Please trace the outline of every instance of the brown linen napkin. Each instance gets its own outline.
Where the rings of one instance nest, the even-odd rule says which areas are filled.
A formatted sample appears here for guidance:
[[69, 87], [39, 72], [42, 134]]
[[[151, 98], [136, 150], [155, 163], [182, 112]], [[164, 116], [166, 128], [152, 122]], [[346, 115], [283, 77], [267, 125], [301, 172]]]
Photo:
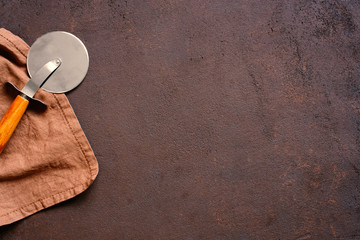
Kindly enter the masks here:
[[[31, 108], [27, 110], [10, 140], [0, 157], [0, 226], [14, 222], [53, 205], [74, 197], [87, 189], [97, 176], [98, 170], [98, 163], [72, 108], [65, 94], [51, 94], [39, 89], [35, 97], [48, 105], [45, 111], [39, 112]], [[0, 117], [2, 117], [14, 98], [6, 89], [5, 84], [8, 81], [21, 89], [29, 79], [26, 68], [26, 57], [30, 47], [21, 39], [5, 29], [0, 28]]]

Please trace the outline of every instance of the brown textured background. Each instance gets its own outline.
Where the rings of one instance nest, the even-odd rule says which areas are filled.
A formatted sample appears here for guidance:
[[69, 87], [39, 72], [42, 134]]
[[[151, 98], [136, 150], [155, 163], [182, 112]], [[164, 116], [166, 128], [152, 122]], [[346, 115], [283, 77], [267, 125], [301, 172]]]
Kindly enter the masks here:
[[21, 37], [30, 45], [40, 36], [48, 31], [61, 30], [72, 32], [85, 42], [90, 56], [90, 69], [84, 82], [68, 96], [99, 161], [100, 171], [98, 178], [90, 189], [80, 196], [9, 226], [0, 228], [0, 239], [278, 239], [360, 239], [360, 68], [360, 4], [357, 0], [297, 1], [275, 0], [221, 1], [48, 1], [14, 1], [2, 0], [0, 4], [0, 25]]

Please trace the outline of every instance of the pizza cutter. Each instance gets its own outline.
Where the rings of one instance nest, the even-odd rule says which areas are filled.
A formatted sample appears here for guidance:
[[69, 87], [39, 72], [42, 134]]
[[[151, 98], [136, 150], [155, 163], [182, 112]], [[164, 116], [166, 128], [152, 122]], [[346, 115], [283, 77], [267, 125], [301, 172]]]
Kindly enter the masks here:
[[30, 99], [37, 100], [33, 98], [38, 89], [41, 88], [52, 93], [65, 93], [77, 87], [83, 80], [87, 72], [89, 65], [89, 58], [87, 50], [81, 40], [72, 34], [61, 31], [54, 31], [46, 34], [37, 39], [32, 45], [28, 54], [27, 63], [27, 68], [30, 79], [20, 91], [20, 93], [15, 99], [3, 117], [0, 122], [0, 153], [2, 152], [27, 108]]

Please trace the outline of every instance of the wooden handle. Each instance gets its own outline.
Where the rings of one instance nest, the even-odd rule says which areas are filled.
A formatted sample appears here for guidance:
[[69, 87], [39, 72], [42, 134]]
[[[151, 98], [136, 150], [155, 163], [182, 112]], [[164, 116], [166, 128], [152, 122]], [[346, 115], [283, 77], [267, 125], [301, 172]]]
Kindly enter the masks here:
[[2, 152], [13, 133], [15, 129], [27, 108], [29, 101], [23, 97], [19, 95], [18, 95], [9, 108], [3, 117], [0, 122], [0, 153]]

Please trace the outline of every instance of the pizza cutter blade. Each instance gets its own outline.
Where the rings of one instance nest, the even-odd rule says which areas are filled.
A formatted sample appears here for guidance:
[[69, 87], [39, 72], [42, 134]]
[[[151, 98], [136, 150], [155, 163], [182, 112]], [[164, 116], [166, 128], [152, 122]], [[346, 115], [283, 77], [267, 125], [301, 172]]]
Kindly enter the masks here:
[[69, 33], [61, 31], [54, 31], [46, 34], [37, 39], [31, 47], [27, 59], [27, 67], [30, 78], [22, 90], [18, 90], [22, 93], [17, 96], [3, 117], [0, 122], [0, 153], [2, 152], [27, 108], [30, 98], [32, 100], [39, 87], [49, 92], [56, 93], [65, 93], [77, 87], [83, 80], [87, 72], [89, 65], [89, 57], [85, 46], [80, 39]]
[[61, 59], [61, 66], [52, 75], [41, 87], [43, 89], [49, 92], [56, 93], [63, 93], [71, 90], [78, 86], [83, 80], [88, 70], [89, 64], [89, 57], [85, 46], [80, 39], [70, 33], [59, 31], [55, 31], [46, 34], [37, 39], [31, 47], [27, 59], [27, 67], [30, 77], [34, 75], [42, 66], [51, 60], [57, 58]]

